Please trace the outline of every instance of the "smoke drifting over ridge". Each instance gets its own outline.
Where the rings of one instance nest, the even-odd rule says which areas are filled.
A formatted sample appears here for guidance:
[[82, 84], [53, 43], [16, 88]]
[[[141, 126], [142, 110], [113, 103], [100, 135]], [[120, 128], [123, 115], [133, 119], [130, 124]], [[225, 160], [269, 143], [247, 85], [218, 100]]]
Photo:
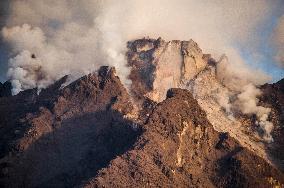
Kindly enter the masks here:
[[[59, 1], [51, 0], [16, 0], [11, 3], [11, 11], [7, 26], [2, 32], [3, 37], [14, 48], [14, 55], [9, 64], [8, 77], [12, 80], [15, 94], [22, 90], [35, 87], [43, 88], [65, 74], [72, 74], [75, 78], [96, 69], [102, 64], [115, 66], [124, 83], [129, 84], [127, 77], [129, 71], [126, 66], [124, 55], [127, 41], [145, 36], [156, 37], [160, 36], [166, 39], [180, 39], [187, 40], [192, 38], [207, 52], [217, 57], [226, 52], [232, 64], [243, 64], [241, 57], [233, 46], [239, 41], [244, 45], [255, 45], [257, 41], [255, 30], [266, 18], [273, 8], [272, 4], [264, 0], [240, 1], [230, 1], [220, 0], [215, 2], [209, 1], [181, 0], [174, 1], [166, 0], [158, 0], [154, 1], [144, 0], [127, 1], [123, 0], [119, 1], [109, 0], [105, 1], [95, 0], [70, 1], [64, 0]], [[31, 58], [31, 54], [35, 54], [36, 58]]]

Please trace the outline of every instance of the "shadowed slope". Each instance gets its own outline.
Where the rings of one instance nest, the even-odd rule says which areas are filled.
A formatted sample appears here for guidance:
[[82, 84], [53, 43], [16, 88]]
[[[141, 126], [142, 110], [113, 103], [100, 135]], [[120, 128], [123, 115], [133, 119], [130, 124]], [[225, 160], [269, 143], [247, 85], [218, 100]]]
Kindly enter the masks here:
[[[9, 106], [9, 101], [20, 102], [12, 105], [10, 112], [14, 112], [16, 114], [5, 117], [6, 113], [0, 115], [2, 119], [9, 118], [2, 124], [1, 134], [4, 141], [4, 149], [0, 160], [1, 170], [1, 185], [5, 187], [72, 187], [77, 185], [91, 177], [96, 175], [97, 170], [107, 165], [111, 159], [129, 149], [137, 136], [140, 134], [139, 128], [135, 123], [130, 120], [126, 120], [123, 116], [132, 112], [133, 108], [126, 90], [115, 75], [115, 70], [108, 67], [102, 67], [97, 74], [91, 74], [76, 81], [65, 88], [60, 87], [66, 81], [67, 77], [63, 78], [52, 86], [41, 92], [39, 96], [31, 90], [10, 98], [2, 102], [1, 110], [4, 111], [6, 106]], [[25, 94], [29, 96], [24, 98]], [[27, 103], [23, 102], [27, 99]], [[27, 104], [27, 108], [23, 107]], [[32, 99], [28, 100], [30, 96]], [[17, 116], [20, 115], [21, 119]]]

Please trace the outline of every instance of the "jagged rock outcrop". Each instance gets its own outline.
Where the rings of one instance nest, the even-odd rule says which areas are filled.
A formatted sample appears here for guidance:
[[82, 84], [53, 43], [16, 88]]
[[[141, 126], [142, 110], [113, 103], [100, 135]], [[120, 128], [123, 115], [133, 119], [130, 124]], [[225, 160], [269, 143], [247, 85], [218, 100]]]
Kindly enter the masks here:
[[133, 81], [132, 89], [137, 98], [140, 98], [144, 96], [159, 102], [165, 98], [167, 90], [174, 87], [180, 87], [183, 80], [193, 79], [197, 74], [205, 68], [207, 64], [205, 60], [208, 56], [204, 56], [201, 50], [193, 40], [187, 41], [173, 41], [167, 42], [159, 38], [158, 40], [150, 39], [144, 39], [133, 41], [128, 43], [128, 59], [129, 65], [133, 68], [129, 78]]
[[135, 144], [133, 149], [111, 161], [108, 167], [100, 170], [97, 176], [84, 185], [87, 187], [271, 187], [283, 184], [284, 176], [277, 170], [262, 159], [243, 147], [234, 139], [226, 133], [220, 133], [214, 130], [213, 127], [206, 118], [206, 114], [199, 106], [197, 102], [187, 90], [177, 89], [169, 90], [167, 99], [157, 105], [154, 109], [147, 122], [143, 127], [144, 131]]

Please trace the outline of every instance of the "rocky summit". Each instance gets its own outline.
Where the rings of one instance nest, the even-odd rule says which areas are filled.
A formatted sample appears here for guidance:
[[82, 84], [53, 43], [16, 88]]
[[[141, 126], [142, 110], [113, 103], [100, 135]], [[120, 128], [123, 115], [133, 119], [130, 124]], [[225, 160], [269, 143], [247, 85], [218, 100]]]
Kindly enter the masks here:
[[230, 91], [218, 78], [216, 67], [218, 62], [202, 51], [194, 41], [166, 41], [147, 38], [128, 42], [127, 60], [131, 70], [128, 78], [133, 82], [130, 88], [124, 87], [116, 73], [115, 68], [103, 66], [96, 72], [82, 77], [69, 84], [69, 77], [65, 76], [53, 84], [39, 92], [37, 88], [23, 91], [12, 97], [10, 83], [0, 84], [0, 187], [142, 187], [284, 187], [284, 126], [284, 84], [283, 80], [273, 84], [266, 84], [258, 88], [263, 92], [258, 101], [261, 105], [271, 109], [269, 120], [275, 125], [272, 132], [273, 142], [268, 143], [262, 140], [254, 121], [254, 116], [239, 114], [232, 120], [214, 96], [219, 93]]

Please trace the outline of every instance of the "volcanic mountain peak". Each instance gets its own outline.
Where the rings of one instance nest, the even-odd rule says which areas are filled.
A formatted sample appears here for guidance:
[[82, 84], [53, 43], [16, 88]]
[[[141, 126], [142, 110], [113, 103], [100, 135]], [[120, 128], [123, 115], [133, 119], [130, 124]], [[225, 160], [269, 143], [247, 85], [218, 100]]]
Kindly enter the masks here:
[[69, 84], [67, 75], [39, 93], [36, 89], [23, 91], [17, 95], [0, 98], [0, 174], [0, 186], [11, 187], [128, 187], [258, 187], [283, 186], [284, 175], [281, 171], [283, 156], [275, 151], [283, 149], [283, 126], [281, 126], [283, 111], [282, 107], [283, 91], [282, 82], [272, 85], [265, 85], [261, 88], [264, 92], [260, 99], [260, 103], [271, 108], [273, 115], [272, 120], [276, 127], [273, 133], [275, 140], [269, 147], [253, 134], [251, 117], [240, 114], [232, 118], [220, 103], [217, 96], [232, 92], [218, 79], [217, 62], [208, 55], [205, 55], [194, 41], [173, 41], [167, 42], [161, 39], [143, 39], [128, 42], [128, 60], [131, 70], [130, 78], [132, 82], [131, 88], [126, 89], [118, 77], [114, 68], [103, 66], [97, 72], [85, 76]]

